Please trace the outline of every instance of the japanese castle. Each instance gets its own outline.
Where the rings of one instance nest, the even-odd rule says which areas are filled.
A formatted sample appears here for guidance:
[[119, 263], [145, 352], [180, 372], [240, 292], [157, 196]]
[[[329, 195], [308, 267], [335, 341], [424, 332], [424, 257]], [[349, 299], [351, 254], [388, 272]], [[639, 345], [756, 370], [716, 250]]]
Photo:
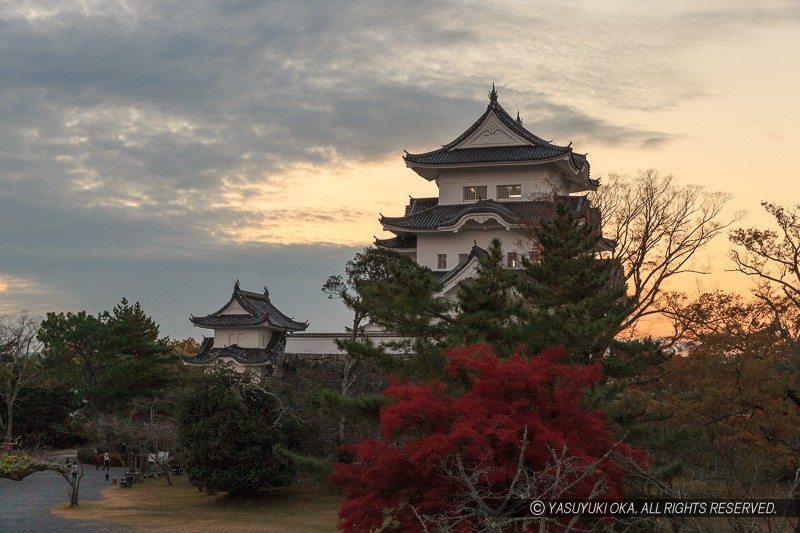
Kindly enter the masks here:
[[[600, 183], [590, 177], [590, 168], [586, 155], [575, 153], [571, 145], [559, 146], [543, 139], [524, 128], [518, 112], [515, 119], [498, 103], [498, 94], [493, 85], [486, 110], [467, 130], [440, 148], [420, 154], [405, 153], [405, 165], [427, 181], [435, 182], [439, 190], [439, 197], [410, 199], [403, 216], [391, 217], [380, 215], [380, 224], [394, 237], [375, 240], [375, 246], [411, 256], [419, 265], [428, 267], [441, 279], [443, 297], [454, 297], [459, 284], [474, 276], [478, 260], [494, 237], [502, 240], [508, 268], [519, 268], [521, 256], [532, 253], [520, 235], [521, 229], [548, 219], [553, 214], [555, 201], [564, 201], [578, 217], [598, 220], [598, 213], [583, 193], [596, 190]], [[198, 355], [184, 358], [186, 365], [207, 365], [219, 360], [229, 361], [240, 367], [272, 367], [282, 354], [309, 355], [338, 354], [334, 339], [346, 334], [303, 333], [309, 324], [286, 316], [273, 305], [266, 290], [261, 294], [241, 290], [237, 280], [231, 299], [216, 312], [202, 317], [191, 317], [191, 322], [197, 327], [213, 329], [213, 337], [205, 337]], [[375, 331], [369, 333], [378, 342], [395, 338], [391, 333]]]
[[411, 198], [402, 217], [380, 217], [383, 229], [394, 234], [393, 238], [376, 240], [374, 245], [409, 255], [420, 265], [428, 267], [441, 277], [445, 297], [453, 297], [459, 284], [473, 275], [477, 258], [494, 237], [502, 240], [508, 268], [519, 268], [521, 255], [530, 253], [517, 232], [523, 227], [543, 221], [552, 215], [554, 202], [560, 200], [567, 203], [579, 217], [597, 217], [597, 211], [591, 208], [587, 197], [573, 194], [596, 190], [600, 183], [590, 178], [589, 164], [585, 155], [575, 153], [571, 145], [559, 146], [546, 141], [525, 129], [519, 116], [512, 118], [498, 102], [498, 95], [493, 85], [486, 111], [465, 131], [454, 140], [435, 150], [420, 154], [404, 154], [405, 164], [426, 180], [436, 182], [440, 196], [432, 198]]

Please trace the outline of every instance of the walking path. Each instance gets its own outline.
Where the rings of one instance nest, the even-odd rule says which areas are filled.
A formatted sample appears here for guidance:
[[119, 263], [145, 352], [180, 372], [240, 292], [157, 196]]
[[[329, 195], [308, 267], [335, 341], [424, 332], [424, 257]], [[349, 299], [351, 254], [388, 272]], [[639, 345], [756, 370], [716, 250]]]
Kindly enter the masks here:
[[[110, 526], [89, 521], [67, 519], [55, 516], [50, 513], [50, 508], [56, 504], [69, 502], [68, 484], [58, 473], [51, 471], [36, 472], [20, 481], [0, 479], [0, 533], [126, 533], [133, 530]], [[100, 490], [112, 484], [111, 479], [120, 479], [123, 472], [123, 467], [112, 467], [108, 482], [104, 470], [96, 470], [94, 465], [84, 465], [84, 475], [81, 481], [79, 496], [79, 503], [101, 499]]]

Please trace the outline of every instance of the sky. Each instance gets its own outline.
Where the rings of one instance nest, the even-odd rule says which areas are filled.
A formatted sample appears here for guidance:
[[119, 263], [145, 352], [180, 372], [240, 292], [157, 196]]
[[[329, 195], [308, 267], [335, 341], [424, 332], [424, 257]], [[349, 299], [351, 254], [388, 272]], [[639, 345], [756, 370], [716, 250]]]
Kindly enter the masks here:
[[[378, 216], [401, 216], [409, 197], [437, 196], [437, 188], [403, 166], [402, 153], [428, 151], [453, 140], [485, 111], [493, 82], [501, 105], [535, 134], [587, 154], [594, 178], [654, 168], [678, 181], [732, 194], [729, 209], [749, 212], [738, 226], [769, 226], [759, 201], [798, 204], [798, 166], [792, 155], [800, 145], [800, 2], [796, 0], [620, 1], [419, 1], [227, 0], [223, 2], [152, 0], [0, 0], [0, 281], [0, 313], [97, 312], [113, 308], [124, 297], [141, 305], [170, 338], [200, 337], [210, 332], [191, 327], [189, 316], [210, 314], [226, 303], [238, 278], [243, 289], [259, 291], [266, 285], [275, 304], [287, 315], [310, 322], [309, 331], [340, 331], [350, 318], [339, 302], [328, 300], [320, 288], [330, 274], [343, 274], [346, 261], [383, 234]], [[727, 242], [719, 242], [706, 254], [716, 270], [707, 287], [725, 278]]]

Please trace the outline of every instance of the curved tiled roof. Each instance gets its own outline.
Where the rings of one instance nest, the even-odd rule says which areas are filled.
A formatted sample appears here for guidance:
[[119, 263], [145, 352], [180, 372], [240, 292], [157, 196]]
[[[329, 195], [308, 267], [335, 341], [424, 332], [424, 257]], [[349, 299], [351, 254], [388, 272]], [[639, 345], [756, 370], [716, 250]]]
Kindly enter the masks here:
[[[404, 158], [407, 166], [440, 166], [474, 164], [502, 163], [506, 162], [515, 163], [541, 161], [557, 158], [567, 158], [576, 171], [585, 171], [587, 179], [589, 175], [589, 164], [585, 155], [575, 153], [571, 146], [557, 146], [537, 136], [523, 127], [520, 121], [511, 117], [497, 101], [495, 90], [490, 96], [490, 102], [486, 110], [473, 125], [454, 140], [438, 149], [420, 154], [405, 153]], [[490, 114], [494, 115], [503, 125], [528, 144], [522, 145], [482, 147], [457, 148], [481, 127]], [[589, 179], [589, 184], [594, 187], [598, 186], [599, 182]]]
[[405, 249], [416, 249], [417, 245], [417, 240], [416, 235], [410, 235], [408, 236], [396, 237], [388, 239], [375, 239], [375, 243], [376, 247], [400, 250]]
[[416, 198], [410, 197], [409, 204], [406, 206], [405, 213], [406, 216], [429, 208], [438, 205], [439, 201], [439, 197]]
[[284, 353], [286, 343], [285, 332], [275, 332], [265, 348], [243, 348], [236, 345], [232, 345], [214, 349], [214, 337], [205, 337], [197, 355], [183, 357], [184, 363], [192, 365], [209, 365], [222, 358], [232, 358], [237, 364], [252, 365], [274, 364], [280, 354]]
[[455, 225], [461, 219], [470, 215], [496, 214], [506, 221], [510, 223], [517, 221], [520, 217], [511, 209], [506, 204], [492, 200], [479, 200], [466, 208], [454, 214], [451, 218], [443, 220], [441, 225], [446, 227]]
[[[510, 146], [474, 148], [450, 150], [444, 148], [425, 154], [417, 155], [405, 154], [406, 162], [430, 165], [442, 165], [480, 163], [515, 162], [546, 160], [561, 156], [571, 152], [571, 148], [567, 150], [558, 147], [548, 146]], [[586, 161], [585, 156], [572, 153], [573, 157], [573, 163], [577, 169], [582, 169]]]
[[444, 285], [461, 274], [467, 267], [473, 259], [478, 259], [487, 255], [487, 251], [480, 247], [475, 243], [469, 253], [465, 260], [459, 262], [453, 269], [445, 273], [439, 279], [440, 283]]
[[[190, 320], [196, 326], [209, 328], [228, 327], [244, 327], [267, 326], [273, 329], [288, 331], [302, 331], [308, 327], [308, 322], [298, 322], [287, 316], [277, 309], [271, 302], [267, 291], [263, 294], [240, 290], [237, 280], [231, 298], [224, 306], [214, 313], [201, 317], [190, 316]], [[247, 314], [222, 314], [233, 302], [237, 302]]]
[[[380, 222], [387, 230], [404, 232], [429, 231], [452, 227], [465, 217], [489, 214], [495, 215], [510, 225], [517, 225], [525, 221], [539, 222], [549, 220], [554, 212], [554, 201], [544, 200], [505, 202], [500, 202], [493, 200], [481, 200], [474, 203], [464, 204], [437, 205], [403, 217], [381, 217]], [[558, 199], [566, 202], [576, 213], [581, 213], [589, 204], [585, 196], [565, 196]]]

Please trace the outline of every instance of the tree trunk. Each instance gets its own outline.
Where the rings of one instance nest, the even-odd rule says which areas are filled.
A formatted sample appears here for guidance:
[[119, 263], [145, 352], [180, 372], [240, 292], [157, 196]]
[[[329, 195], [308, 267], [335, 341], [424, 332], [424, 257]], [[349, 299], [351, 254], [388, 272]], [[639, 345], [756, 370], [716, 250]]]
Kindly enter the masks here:
[[7, 413], [6, 430], [5, 435], [4, 442], [13, 442], [13, 399], [10, 398], [6, 400]]
[[77, 478], [71, 482], [70, 499], [70, 507], [74, 507], [78, 506], [78, 502], [79, 486], [80, 483]]
[[70, 487], [69, 493], [70, 507], [74, 507], [79, 506], [79, 495], [80, 481], [84, 474], [83, 470], [83, 466], [81, 463], [80, 470], [73, 476], [71, 469], [64, 473], [62, 475], [69, 485]]
[[[349, 395], [350, 387], [353, 381], [353, 377], [355, 362], [349, 354], [345, 352], [344, 357], [344, 363], [343, 374], [340, 393], [345, 397]], [[358, 333], [363, 316], [360, 312], [356, 311], [354, 315], [350, 340], [355, 341], [358, 339]], [[343, 414], [339, 420], [338, 431], [340, 444], [344, 443], [345, 437], [346, 419]]]

